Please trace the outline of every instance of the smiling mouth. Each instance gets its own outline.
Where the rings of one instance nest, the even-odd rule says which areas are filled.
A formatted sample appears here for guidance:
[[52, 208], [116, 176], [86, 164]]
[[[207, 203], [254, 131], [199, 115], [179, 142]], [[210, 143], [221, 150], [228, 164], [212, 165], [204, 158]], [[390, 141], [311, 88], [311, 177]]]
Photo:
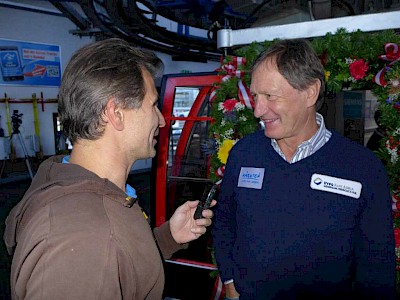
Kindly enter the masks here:
[[262, 119], [263, 123], [266, 124], [270, 124], [278, 120], [278, 118], [271, 118], [273, 119], [269, 118], [271, 119]]

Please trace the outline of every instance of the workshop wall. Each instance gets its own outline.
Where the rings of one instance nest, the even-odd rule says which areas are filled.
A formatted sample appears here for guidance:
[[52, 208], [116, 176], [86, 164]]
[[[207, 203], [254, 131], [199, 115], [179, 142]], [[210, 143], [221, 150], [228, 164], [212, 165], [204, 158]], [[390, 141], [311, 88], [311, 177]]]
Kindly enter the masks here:
[[[14, 110], [18, 110], [18, 113], [22, 113], [22, 124], [20, 128], [29, 156], [35, 156], [35, 141], [40, 140], [42, 155], [46, 156], [55, 154], [55, 143], [53, 121], [53, 113], [57, 113], [57, 105], [56, 100], [58, 93], [58, 87], [0, 85], [0, 126], [4, 131], [6, 136], [10, 135], [7, 123], [5, 97], [9, 98], [9, 112], [12, 116]], [[73, 35], [68, 31], [76, 29], [75, 25], [65, 17], [5, 7], [0, 7], [0, 39], [16, 40], [26, 42], [51, 44], [60, 46], [61, 52], [61, 68], [64, 69], [72, 55], [76, 50], [95, 40], [90, 37], [80, 37]], [[220, 66], [218, 62], [199, 63], [180, 61], [172, 61], [171, 56], [163, 53], [157, 53], [165, 65], [165, 74], [188, 72], [204, 72], [213, 71]], [[39, 102], [37, 107], [40, 132], [39, 138], [35, 138], [33, 103], [29, 102], [32, 96], [38, 97]], [[16, 153], [17, 157], [23, 157], [24, 154], [19, 143], [15, 141]], [[138, 162], [138, 166], [149, 167], [149, 160], [143, 163]], [[14, 103], [22, 99], [25, 103]]]

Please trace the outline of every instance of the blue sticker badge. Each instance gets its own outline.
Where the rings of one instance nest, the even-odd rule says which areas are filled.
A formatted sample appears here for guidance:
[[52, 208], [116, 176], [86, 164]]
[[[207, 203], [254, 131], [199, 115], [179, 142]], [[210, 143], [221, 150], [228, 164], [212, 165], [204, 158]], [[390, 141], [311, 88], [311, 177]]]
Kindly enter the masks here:
[[265, 170], [264, 168], [244, 167], [242, 167], [239, 175], [238, 182], [238, 187], [243, 187], [247, 188], [260, 189], [262, 188], [263, 179]]

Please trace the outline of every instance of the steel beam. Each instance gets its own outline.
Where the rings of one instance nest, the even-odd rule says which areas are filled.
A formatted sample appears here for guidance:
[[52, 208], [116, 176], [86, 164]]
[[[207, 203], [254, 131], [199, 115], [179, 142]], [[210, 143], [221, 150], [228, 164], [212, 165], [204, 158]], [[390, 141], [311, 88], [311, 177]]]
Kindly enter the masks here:
[[218, 49], [230, 48], [236, 46], [246, 45], [254, 42], [271, 41], [277, 38], [283, 39], [298, 38], [308, 38], [322, 36], [330, 32], [334, 33], [340, 28], [345, 28], [349, 33], [358, 30], [366, 32], [400, 28], [400, 11], [387, 12], [361, 15], [319, 20], [303, 22], [281, 25], [267, 26], [236, 30], [228, 29], [222, 29], [217, 32], [217, 45]]

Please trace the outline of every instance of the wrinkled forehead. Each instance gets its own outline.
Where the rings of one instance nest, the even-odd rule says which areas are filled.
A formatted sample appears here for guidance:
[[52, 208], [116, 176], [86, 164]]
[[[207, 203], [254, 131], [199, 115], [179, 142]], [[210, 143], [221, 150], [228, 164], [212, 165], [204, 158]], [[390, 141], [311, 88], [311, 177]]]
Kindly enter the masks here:
[[277, 64], [275, 55], [270, 57], [267, 57], [267, 58], [261, 61], [254, 65], [251, 71], [251, 77], [253, 78], [254, 75], [260, 75], [266, 72], [272, 72], [276, 71], [276, 72], [280, 73]]

